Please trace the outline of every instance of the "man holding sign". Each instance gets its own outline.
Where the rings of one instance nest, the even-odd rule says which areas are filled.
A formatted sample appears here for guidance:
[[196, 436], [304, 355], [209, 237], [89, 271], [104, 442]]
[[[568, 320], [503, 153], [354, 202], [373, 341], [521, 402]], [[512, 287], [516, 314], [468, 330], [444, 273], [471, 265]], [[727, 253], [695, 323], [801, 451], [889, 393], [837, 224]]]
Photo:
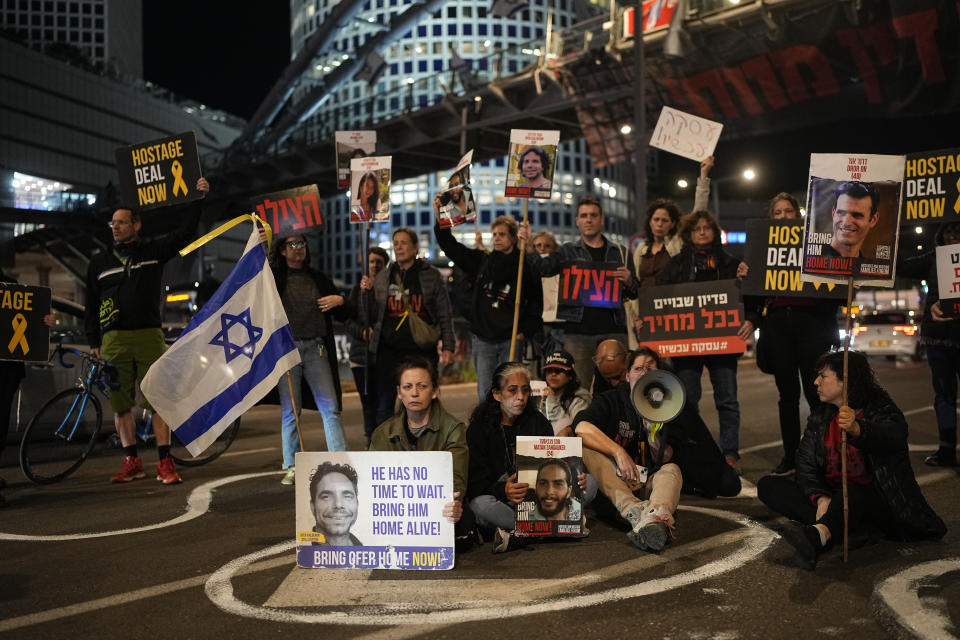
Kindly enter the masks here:
[[[576, 223], [581, 235], [580, 241], [565, 244], [558, 250], [544, 257], [534, 255], [530, 257], [531, 264], [541, 277], [557, 275], [572, 263], [593, 262], [606, 263], [612, 276], [616, 279], [619, 298], [614, 300], [585, 301], [583, 305], [561, 307], [556, 314], [558, 318], [565, 320], [565, 332], [564, 349], [573, 356], [578, 377], [585, 388], [590, 388], [594, 375], [592, 358], [597, 345], [604, 340], [613, 339], [627, 343], [626, 324], [623, 300], [637, 298], [637, 284], [633, 262], [624, 246], [608, 240], [603, 234], [604, 216], [602, 208], [597, 198], [585, 197], [578, 203]], [[520, 236], [527, 244], [530, 238], [530, 225], [526, 222], [521, 225]]]
[[[120, 388], [109, 390], [110, 404], [115, 413], [115, 423], [125, 454], [122, 470], [110, 478], [112, 482], [122, 483], [145, 477], [142, 461], [137, 452], [134, 420], [130, 409], [136, 404], [136, 384], [166, 349], [161, 323], [159, 299], [163, 267], [195, 234], [201, 211], [199, 201], [193, 201], [184, 208], [180, 229], [157, 241], [140, 239], [141, 220], [139, 214], [127, 205], [117, 206], [110, 223], [115, 243], [110, 251], [96, 254], [91, 258], [87, 275], [85, 328], [93, 356], [112, 362], [116, 369]], [[166, 484], [182, 482], [170, 454], [170, 429], [160, 415], [153, 414], [153, 423], [158, 449], [157, 479]], [[200, 177], [195, 187], [202, 193], [209, 192], [209, 182]], [[151, 409], [145, 399], [142, 407]]]

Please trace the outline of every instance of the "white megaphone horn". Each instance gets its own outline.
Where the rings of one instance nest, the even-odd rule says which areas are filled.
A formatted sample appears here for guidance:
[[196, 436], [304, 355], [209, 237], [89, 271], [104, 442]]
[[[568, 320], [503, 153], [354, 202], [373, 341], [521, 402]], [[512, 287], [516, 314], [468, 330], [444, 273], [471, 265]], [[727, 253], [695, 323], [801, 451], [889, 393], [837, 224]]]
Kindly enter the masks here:
[[639, 379], [632, 390], [632, 401], [639, 414], [650, 422], [662, 423], [667, 422], [677, 417], [683, 409], [685, 404], [685, 391], [682, 383], [676, 375], [664, 370], [651, 370]]

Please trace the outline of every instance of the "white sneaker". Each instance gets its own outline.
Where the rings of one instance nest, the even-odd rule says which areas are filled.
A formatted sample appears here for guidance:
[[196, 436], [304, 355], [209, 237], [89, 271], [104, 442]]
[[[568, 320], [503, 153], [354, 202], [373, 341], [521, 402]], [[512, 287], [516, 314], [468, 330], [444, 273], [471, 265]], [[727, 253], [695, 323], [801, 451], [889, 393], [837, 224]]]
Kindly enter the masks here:
[[296, 474], [295, 467], [291, 466], [287, 470], [286, 474], [281, 481], [281, 485], [295, 485], [295, 480]]

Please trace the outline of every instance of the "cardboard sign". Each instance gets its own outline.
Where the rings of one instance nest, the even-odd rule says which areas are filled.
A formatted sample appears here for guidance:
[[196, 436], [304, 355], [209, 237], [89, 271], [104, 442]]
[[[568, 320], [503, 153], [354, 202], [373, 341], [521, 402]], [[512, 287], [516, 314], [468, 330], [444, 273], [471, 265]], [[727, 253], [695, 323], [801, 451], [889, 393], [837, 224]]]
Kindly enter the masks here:
[[960, 317], [960, 244], [940, 246], [936, 248], [937, 271], [938, 279], [938, 291], [942, 310], [944, 315], [956, 318]]
[[260, 217], [270, 224], [274, 234], [281, 236], [306, 233], [319, 229], [322, 224], [321, 210], [318, 190], [315, 184], [267, 194], [255, 197], [251, 202]]
[[0, 360], [10, 360], [30, 362], [43, 362], [47, 360], [49, 349], [49, 328], [43, 321], [44, 316], [50, 313], [51, 303], [51, 289], [47, 287], [40, 287], [0, 282]]
[[713, 154], [722, 131], [722, 124], [668, 107], [664, 105], [650, 141], [650, 145], [668, 152], [700, 162]]
[[585, 473], [582, 461], [582, 441], [579, 437], [571, 438], [517, 436], [517, 482], [529, 484], [526, 496], [517, 506], [516, 531], [518, 536], [540, 537], [555, 536], [564, 537], [584, 535], [583, 498], [578, 479], [581, 473]]
[[906, 156], [903, 222], [910, 224], [941, 223], [960, 220], [960, 148], [910, 154]]
[[125, 204], [141, 211], [201, 199], [204, 194], [196, 189], [197, 180], [202, 176], [194, 132], [186, 132], [175, 136], [118, 148], [114, 151], [119, 175], [120, 189]]
[[853, 276], [855, 284], [893, 286], [899, 227], [901, 194], [905, 156], [836, 154], [812, 154], [808, 187], [802, 268], [803, 280], [823, 280], [846, 281]]
[[392, 156], [383, 157], [374, 157], [358, 158], [351, 160], [351, 199], [350, 222], [377, 222], [390, 221], [390, 187]]
[[351, 160], [375, 155], [376, 145], [376, 131], [336, 131], [335, 136], [336, 161], [339, 189], [348, 189], [351, 185]]
[[748, 276], [741, 281], [741, 290], [744, 295], [776, 296], [829, 297], [844, 299], [846, 295], [845, 288], [835, 283], [819, 282], [806, 282], [801, 279], [803, 224], [800, 220], [768, 220], [758, 219], [746, 221], [745, 261], [750, 267]]
[[477, 214], [476, 203], [470, 185], [470, 164], [472, 160], [473, 150], [469, 150], [462, 158], [448, 180], [448, 187], [439, 193], [440, 202], [438, 223], [441, 228], [448, 228], [476, 220]]
[[452, 456], [450, 452], [301, 452], [296, 454], [296, 521], [298, 566], [306, 568], [439, 570], [454, 568], [454, 524], [442, 516], [443, 507], [453, 499], [453, 479]]
[[638, 301], [640, 318], [643, 322], [643, 328], [638, 333], [638, 340], [641, 345], [653, 348], [663, 357], [741, 353], [745, 350], [745, 342], [736, 335], [745, 319], [736, 280], [720, 280], [705, 282], [680, 284], [641, 288]]
[[514, 197], [549, 199], [551, 195], [560, 131], [511, 130], [510, 138], [511, 146], [508, 161], [505, 196]]
[[615, 272], [621, 265], [616, 263], [596, 262], [573, 262], [562, 266], [557, 297], [557, 307], [586, 307], [617, 308], [622, 305], [621, 282]]

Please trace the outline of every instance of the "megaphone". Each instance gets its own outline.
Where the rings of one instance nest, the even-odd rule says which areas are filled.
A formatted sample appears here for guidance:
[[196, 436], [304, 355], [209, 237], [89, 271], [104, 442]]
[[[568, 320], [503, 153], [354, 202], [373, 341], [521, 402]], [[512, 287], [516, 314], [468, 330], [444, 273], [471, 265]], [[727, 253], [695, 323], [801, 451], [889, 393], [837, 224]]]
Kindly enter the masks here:
[[650, 370], [637, 381], [632, 392], [632, 401], [639, 414], [649, 422], [664, 423], [676, 418], [684, 408], [685, 402], [685, 391], [682, 383], [676, 375], [664, 370]]

